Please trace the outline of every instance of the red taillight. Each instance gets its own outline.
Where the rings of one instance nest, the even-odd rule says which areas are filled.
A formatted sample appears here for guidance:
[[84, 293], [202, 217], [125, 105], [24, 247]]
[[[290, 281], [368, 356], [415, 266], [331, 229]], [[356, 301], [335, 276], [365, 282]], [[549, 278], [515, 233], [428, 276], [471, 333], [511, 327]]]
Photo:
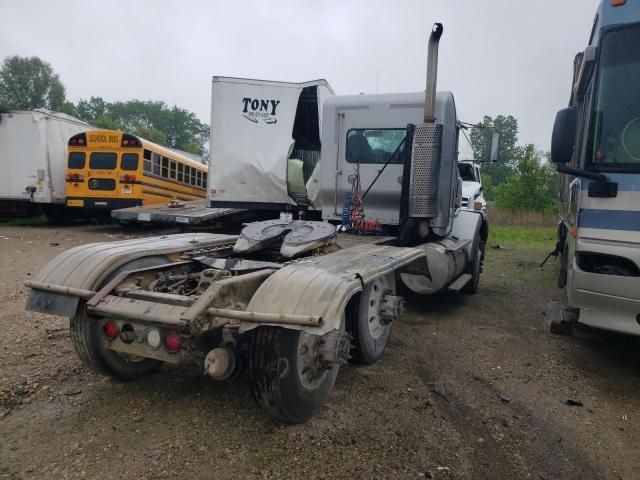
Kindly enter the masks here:
[[105, 336], [108, 340], [112, 340], [116, 338], [118, 334], [118, 328], [117, 324], [113, 321], [109, 321], [104, 324], [103, 328], [103, 332]]
[[125, 174], [122, 178], [123, 181], [128, 182], [133, 182], [136, 180], [136, 176], [133, 174]]
[[165, 345], [169, 353], [177, 353], [180, 349], [181, 345], [181, 341], [180, 337], [177, 333], [172, 331], [168, 333], [165, 337]]
[[66, 175], [66, 178], [70, 181], [79, 181], [83, 179], [83, 176], [78, 173], [70, 173]]

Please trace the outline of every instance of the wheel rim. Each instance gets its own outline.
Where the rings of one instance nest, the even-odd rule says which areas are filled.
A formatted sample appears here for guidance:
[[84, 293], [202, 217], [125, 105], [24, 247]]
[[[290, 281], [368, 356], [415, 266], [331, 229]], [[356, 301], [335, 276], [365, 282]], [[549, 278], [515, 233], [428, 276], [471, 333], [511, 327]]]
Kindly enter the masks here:
[[322, 365], [319, 359], [319, 336], [300, 332], [297, 353], [297, 365], [298, 375], [303, 385], [306, 389], [312, 390], [318, 387], [322, 384], [329, 372], [329, 369]]
[[383, 299], [386, 293], [391, 290], [391, 286], [388, 276], [375, 279], [368, 287], [369, 296], [365, 309], [361, 309], [360, 315], [365, 318], [360, 319], [365, 321], [369, 330], [369, 334], [373, 339], [377, 339], [381, 338], [389, 327], [389, 323], [383, 320], [381, 314], [381, 308]]

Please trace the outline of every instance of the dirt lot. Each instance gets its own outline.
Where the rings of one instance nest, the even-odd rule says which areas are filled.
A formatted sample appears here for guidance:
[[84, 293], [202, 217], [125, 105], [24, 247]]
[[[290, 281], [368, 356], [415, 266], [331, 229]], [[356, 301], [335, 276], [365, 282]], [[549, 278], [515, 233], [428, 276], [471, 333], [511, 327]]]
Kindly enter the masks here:
[[[24, 312], [27, 290], [21, 284], [57, 254], [71, 246], [97, 241], [113, 241], [128, 235], [148, 235], [153, 232], [124, 230], [116, 226], [70, 227], [30, 227], [0, 226], [0, 265], [4, 281], [0, 287], [0, 478], [327, 478], [545, 479], [640, 478], [640, 341], [599, 333], [586, 338], [557, 337], [548, 333], [549, 302], [561, 298], [553, 286], [556, 267], [537, 268], [537, 264], [551, 248], [553, 240], [507, 242], [504, 249], [490, 249], [479, 294], [472, 296], [409, 297], [409, 312], [394, 327], [391, 344], [381, 362], [372, 367], [343, 366], [334, 392], [322, 413], [306, 425], [286, 426], [268, 420], [252, 401], [246, 383], [218, 384], [190, 369], [163, 367], [158, 373], [135, 383], [122, 383], [102, 378], [84, 368], [72, 350], [65, 319]], [[581, 406], [566, 405], [568, 399], [581, 402]]]

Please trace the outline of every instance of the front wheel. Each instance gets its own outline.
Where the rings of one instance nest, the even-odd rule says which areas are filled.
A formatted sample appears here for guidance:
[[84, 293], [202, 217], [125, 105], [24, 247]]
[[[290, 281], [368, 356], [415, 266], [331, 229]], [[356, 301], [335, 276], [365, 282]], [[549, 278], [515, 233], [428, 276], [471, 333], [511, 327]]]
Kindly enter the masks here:
[[260, 406], [271, 416], [282, 421], [293, 424], [304, 423], [319, 412], [329, 395], [335, 382], [339, 368], [338, 364], [325, 365], [320, 361], [323, 342], [323, 337], [296, 330], [292, 330], [278, 327], [258, 327], [251, 335], [249, 358], [249, 380], [253, 397]]
[[482, 264], [483, 256], [480, 247], [476, 252], [474, 259], [470, 266], [470, 272], [469, 272], [472, 276], [471, 280], [468, 282], [463, 291], [466, 293], [473, 294], [477, 293], [479, 287], [480, 275], [482, 271]]

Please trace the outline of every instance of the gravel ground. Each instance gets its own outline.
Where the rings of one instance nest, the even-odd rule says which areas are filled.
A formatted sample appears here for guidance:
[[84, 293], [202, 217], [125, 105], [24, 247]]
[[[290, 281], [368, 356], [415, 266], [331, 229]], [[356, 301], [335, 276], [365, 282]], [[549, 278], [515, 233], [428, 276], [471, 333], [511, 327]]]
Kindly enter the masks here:
[[[268, 420], [252, 401], [245, 381], [219, 385], [191, 369], [163, 367], [155, 374], [138, 382], [122, 383], [100, 377], [82, 366], [71, 347], [66, 319], [23, 311], [28, 290], [21, 285], [57, 254], [70, 247], [96, 241], [108, 241], [155, 232], [110, 226], [76, 227], [30, 227], [0, 226], [0, 266], [4, 280], [0, 288], [0, 478], [327, 478], [543, 479], [640, 478], [640, 340], [597, 332], [578, 338], [552, 336], [548, 331], [549, 303], [561, 298], [554, 288], [555, 267], [536, 268], [552, 244], [521, 244], [505, 249], [490, 249], [478, 295], [408, 296], [408, 313], [394, 325], [390, 346], [381, 362], [371, 367], [343, 366], [333, 393], [321, 414], [303, 426], [287, 426]], [[566, 400], [581, 402], [572, 407]]]

